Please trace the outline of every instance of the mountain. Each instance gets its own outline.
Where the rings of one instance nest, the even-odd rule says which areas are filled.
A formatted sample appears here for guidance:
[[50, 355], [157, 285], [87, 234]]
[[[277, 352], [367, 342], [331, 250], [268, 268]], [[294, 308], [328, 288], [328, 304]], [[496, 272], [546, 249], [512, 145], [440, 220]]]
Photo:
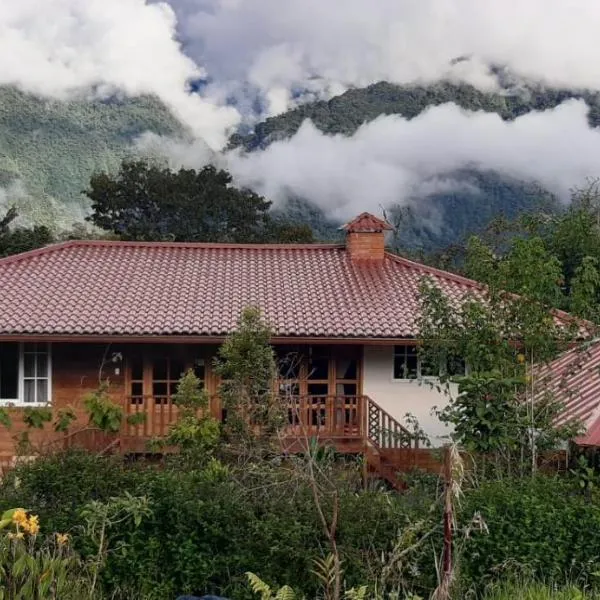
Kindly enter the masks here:
[[244, 135], [233, 135], [230, 140], [230, 147], [242, 147], [249, 151], [265, 147], [275, 141], [288, 138], [295, 134], [304, 120], [310, 119], [316, 127], [325, 133], [351, 135], [364, 123], [371, 121], [381, 115], [398, 114], [410, 120], [429, 107], [452, 102], [467, 110], [493, 112], [497, 113], [505, 120], [512, 120], [531, 111], [550, 109], [571, 98], [583, 99], [590, 107], [589, 121], [592, 126], [600, 125], [600, 93], [535, 87], [531, 88], [507, 89], [502, 94], [483, 92], [469, 85], [446, 82], [427, 86], [400, 86], [383, 81], [364, 88], [350, 90], [328, 101], [318, 101], [300, 106], [283, 114], [269, 118], [255, 126], [254, 132]]
[[[328, 101], [320, 101], [304, 105], [260, 123], [248, 134], [231, 136], [230, 147], [242, 147], [247, 153], [263, 149], [275, 141], [289, 138], [295, 134], [304, 120], [310, 119], [319, 130], [329, 134], [352, 135], [361, 125], [382, 115], [397, 114], [409, 119], [416, 117], [429, 107], [452, 102], [467, 110], [493, 112], [508, 121], [533, 111], [551, 109], [570, 99], [583, 99], [590, 108], [588, 119], [592, 127], [600, 126], [600, 93], [594, 92], [530, 87], [508, 88], [499, 93], [485, 93], [467, 84], [445, 83], [426, 86], [402, 86], [381, 82], [362, 89], [353, 89]], [[409, 203], [409, 211], [392, 206], [387, 213], [398, 222], [397, 242], [400, 248], [427, 251], [435, 250], [456, 242], [481, 229], [494, 217], [501, 214], [510, 219], [524, 212], [560, 210], [558, 203], [550, 193], [532, 182], [519, 181], [496, 172], [465, 169], [451, 175], [452, 179], [460, 184], [455, 191], [412, 198]], [[278, 211], [283, 215], [301, 219], [313, 226], [322, 237], [334, 236], [339, 223], [329, 222], [312, 198], [293, 198]]]
[[[187, 131], [158, 99], [147, 96], [132, 98], [113, 97], [105, 100], [92, 100], [83, 97], [65, 102], [40, 98], [11, 87], [0, 87], [0, 208], [15, 201], [30, 222], [49, 224], [82, 218], [86, 201], [81, 195], [94, 171], [116, 169], [123, 158], [130, 156], [135, 138], [146, 131], [185, 140]], [[256, 125], [251, 133], [231, 136], [230, 147], [242, 147], [248, 152], [258, 151], [276, 140], [291, 137], [307, 117], [323, 132], [350, 135], [362, 124], [384, 114], [398, 114], [411, 119], [431, 106], [452, 102], [466, 109], [495, 112], [508, 121], [530, 111], [551, 108], [570, 98], [582, 98], [590, 107], [589, 120], [592, 126], [600, 125], [600, 97], [597, 93], [524, 87], [507, 89], [501, 93], [485, 93], [465, 84], [443, 83], [427, 86], [401, 86], [381, 82], [362, 89], [351, 90], [328, 101], [307, 104]], [[481, 228], [492, 217], [500, 213], [510, 217], [527, 210], [556, 210], [556, 204], [551, 195], [529, 182], [517, 181], [496, 173], [464, 169], [452, 176], [460, 184], [455, 190], [411, 199], [410, 210], [389, 207], [388, 215], [400, 225], [396, 243], [403, 248], [427, 250], [439, 248]], [[320, 239], [336, 239], [340, 223], [328, 219], [318, 205], [319, 198], [291, 198], [274, 213], [311, 225]]]
[[133, 98], [112, 98], [102, 101], [83, 98], [69, 101], [48, 100], [20, 91], [14, 87], [2, 86], [0, 90], [0, 187], [7, 189], [14, 197], [6, 200], [16, 200], [30, 219], [39, 222], [49, 222], [81, 212], [84, 202], [80, 193], [88, 185], [91, 172], [116, 169], [122, 159], [129, 154], [132, 141], [146, 130], [165, 135], [184, 135], [183, 127], [160, 101], [148, 96]]

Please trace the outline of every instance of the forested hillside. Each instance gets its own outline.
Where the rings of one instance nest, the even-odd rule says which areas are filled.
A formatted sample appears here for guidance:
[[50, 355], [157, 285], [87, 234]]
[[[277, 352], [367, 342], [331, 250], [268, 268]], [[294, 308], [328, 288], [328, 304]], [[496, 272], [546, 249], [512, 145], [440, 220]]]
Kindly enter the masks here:
[[114, 171], [127, 154], [135, 137], [148, 130], [161, 134], [182, 134], [182, 127], [161, 102], [151, 97], [126, 98], [103, 101], [84, 99], [65, 102], [47, 100], [5, 86], [0, 88], [0, 189], [18, 181], [33, 201], [27, 203], [36, 209], [31, 217], [38, 222], [47, 222], [49, 217], [54, 218], [59, 207], [66, 207], [69, 214], [76, 214], [83, 204], [81, 191], [87, 187], [92, 172], [103, 170]]
[[401, 86], [384, 82], [380, 82], [362, 89], [352, 89], [328, 101], [321, 101], [303, 105], [286, 113], [268, 119], [257, 125], [252, 134], [231, 136], [231, 147], [242, 146], [248, 150], [265, 147], [274, 141], [292, 136], [305, 119], [309, 119], [323, 132], [333, 134], [339, 133], [349, 135], [355, 132], [360, 125], [381, 115], [398, 114], [410, 119], [418, 115], [429, 107], [451, 102], [467, 110], [476, 111], [497, 112], [504, 120], [511, 120], [532, 111], [550, 109], [571, 98], [582, 98], [590, 107], [589, 123], [595, 127], [600, 123], [600, 95], [595, 92], [578, 92], [566, 90], [534, 88], [515, 91], [506, 90], [504, 94], [483, 92], [467, 84], [442, 83], [428, 86]]
[[[432, 106], [452, 102], [467, 110], [495, 112], [505, 120], [512, 120], [531, 111], [550, 109], [571, 98], [583, 99], [590, 106], [589, 121], [593, 127], [600, 125], [600, 97], [599, 93], [539, 88], [507, 90], [503, 93], [485, 93], [467, 84], [440, 83], [436, 85], [407, 87], [381, 82], [362, 89], [354, 89], [330, 100], [307, 104], [258, 124], [250, 135], [233, 135], [230, 141], [231, 147], [242, 147], [249, 152], [260, 150], [275, 141], [293, 136], [304, 120], [309, 119], [324, 133], [351, 135], [363, 124], [383, 114], [398, 114], [410, 119]], [[427, 252], [438, 249], [459, 241], [469, 234], [480, 230], [495, 216], [500, 214], [510, 219], [523, 212], [542, 210], [552, 211], [558, 209], [558, 203], [549, 192], [532, 182], [519, 181], [496, 172], [483, 172], [465, 168], [451, 177], [462, 184], [454, 191], [436, 193], [426, 197], [409, 198], [409, 208], [388, 207], [388, 214], [399, 226], [395, 242], [399, 248]], [[339, 224], [330, 222], [312, 198], [293, 198], [279, 211], [284, 215], [305, 220], [320, 237], [331, 237]]]
[[[89, 201], [80, 193], [88, 186], [92, 173], [100, 171], [115, 173], [124, 158], [130, 156], [135, 138], [146, 131], [179, 137], [186, 136], [183, 128], [166, 107], [153, 97], [117, 98], [102, 101], [83, 98], [66, 102], [45, 100], [9, 87], [0, 87], [0, 206], [17, 202], [20, 214], [27, 221], [51, 226], [83, 218], [82, 208], [89, 208]], [[495, 112], [508, 121], [533, 110], [551, 108], [570, 98], [583, 98], [590, 106], [589, 121], [595, 127], [600, 121], [599, 94], [564, 90], [535, 89], [499, 94], [485, 93], [465, 84], [442, 83], [425, 87], [404, 87], [381, 82], [366, 88], [351, 90], [326, 102], [311, 103], [260, 123], [250, 135], [233, 135], [230, 147], [241, 146], [248, 152], [260, 150], [275, 140], [291, 137], [306, 118], [324, 132], [350, 135], [362, 124], [384, 114], [398, 114], [412, 119], [430, 106], [453, 102], [466, 109]], [[540, 209], [553, 210], [556, 204], [549, 194], [531, 182], [518, 181], [495, 172], [480, 172], [466, 168], [451, 177], [461, 183], [454, 191], [407, 199], [402, 199], [405, 208], [387, 207], [388, 215], [400, 226], [395, 244], [402, 248], [426, 252], [446, 246], [477, 230], [499, 213], [511, 218], [524, 211]], [[320, 198], [289, 197], [287, 203], [274, 209], [274, 217], [310, 225], [318, 239], [335, 239], [340, 223], [329, 219], [320, 206]]]

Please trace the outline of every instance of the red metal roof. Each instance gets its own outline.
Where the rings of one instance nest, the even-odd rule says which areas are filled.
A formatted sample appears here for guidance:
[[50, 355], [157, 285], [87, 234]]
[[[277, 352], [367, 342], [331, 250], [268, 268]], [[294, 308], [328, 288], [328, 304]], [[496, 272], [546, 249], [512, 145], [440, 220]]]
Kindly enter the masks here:
[[391, 255], [373, 264], [352, 263], [343, 246], [323, 245], [235, 245], [115, 242], [111, 241], [72, 241], [0, 260], [0, 335], [92, 335], [115, 336], [224, 336], [234, 330], [241, 311], [249, 305], [258, 306], [278, 337], [292, 336], [316, 338], [409, 338], [417, 336], [418, 286], [423, 275], [431, 276], [451, 298], [459, 299], [469, 292], [480, 292], [481, 288], [475, 282]]
[[560, 402], [565, 406], [557, 420], [557, 424], [563, 424], [573, 421], [581, 423], [585, 429], [585, 433], [575, 440], [579, 445], [600, 445], [600, 342], [596, 341], [581, 344], [560, 356], [548, 365], [541, 368], [539, 373], [544, 393], [551, 394], [552, 399]]

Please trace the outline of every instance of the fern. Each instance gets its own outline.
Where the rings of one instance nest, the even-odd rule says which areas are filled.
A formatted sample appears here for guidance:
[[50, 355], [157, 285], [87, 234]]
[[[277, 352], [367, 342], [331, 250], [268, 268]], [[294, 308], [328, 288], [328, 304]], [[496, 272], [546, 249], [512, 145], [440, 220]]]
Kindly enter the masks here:
[[274, 594], [270, 586], [256, 575], [248, 571], [246, 574], [252, 591], [256, 594], [260, 594], [261, 600], [302, 600], [290, 586], [286, 585], [282, 587]]
[[263, 581], [256, 575], [250, 572], [247, 572], [246, 575], [252, 590], [255, 594], [260, 594], [262, 600], [271, 600], [272, 596], [272, 592], [270, 586]]
[[286, 585], [279, 589], [275, 597], [275, 600], [299, 600], [296, 595], [294, 591], [291, 587]]

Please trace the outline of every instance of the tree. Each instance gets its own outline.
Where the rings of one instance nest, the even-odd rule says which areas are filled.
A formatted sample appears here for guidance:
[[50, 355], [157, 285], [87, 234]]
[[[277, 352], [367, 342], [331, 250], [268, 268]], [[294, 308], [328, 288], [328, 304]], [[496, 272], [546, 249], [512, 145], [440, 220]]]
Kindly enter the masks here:
[[104, 172], [93, 175], [86, 194], [92, 201], [92, 214], [86, 219], [98, 227], [116, 234], [127, 240], [158, 241], [226, 242], [243, 243], [290, 241], [312, 242], [312, 233], [305, 227], [273, 219], [269, 212], [271, 203], [252, 191], [231, 186], [232, 176], [227, 172], [208, 165], [200, 170], [182, 169], [177, 172], [142, 161], [123, 162], [116, 178]]
[[467, 376], [454, 378], [449, 375], [441, 378], [446, 390], [450, 394], [449, 382], [458, 383], [458, 392], [441, 413], [441, 419], [453, 425], [456, 439], [468, 450], [494, 459], [494, 464], [510, 469], [516, 466], [522, 472], [529, 469], [535, 473], [539, 449], [554, 448], [559, 441], [571, 439], [578, 432], [578, 423], [556, 428], [554, 422], [561, 407], [547, 390], [539, 367], [556, 356], [575, 333], [566, 324], [557, 322], [552, 311], [561, 292], [562, 275], [560, 262], [549, 254], [538, 237], [527, 239], [515, 239], [505, 256], [498, 257], [478, 239], [471, 240], [466, 262], [488, 286], [484, 297], [468, 296], [460, 300], [450, 300], [430, 281], [424, 280], [421, 289], [421, 331], [425, 360], [445, 364], [454, 356], [463, 358], [470, 369]]
[[216, 364], [216, 371], [223, 381], [220, 387], [219, 394], [227, 411], [227, 429], [241, 441], [252, 442], [262, 439], [269, 439], [281, 429], [283, 419], [281, 402], [275, 391], [277, 368], [274, 351], [270, 343], [272, 330], [264, 320], [259, 309], [250, 306], [242, 312], [236, 331], [229, 335], [219, 350], [219, 354]]
[[51, 232], [46, 226], [34, 226], [33, 228], [17, 227], [12, 226], [18, 217], [18, 212], [15, 207], [9, 208], [4, 217], [0, 217], [0, 257], [6, 256], [39, 248], [51, 243], [55, 240]]

